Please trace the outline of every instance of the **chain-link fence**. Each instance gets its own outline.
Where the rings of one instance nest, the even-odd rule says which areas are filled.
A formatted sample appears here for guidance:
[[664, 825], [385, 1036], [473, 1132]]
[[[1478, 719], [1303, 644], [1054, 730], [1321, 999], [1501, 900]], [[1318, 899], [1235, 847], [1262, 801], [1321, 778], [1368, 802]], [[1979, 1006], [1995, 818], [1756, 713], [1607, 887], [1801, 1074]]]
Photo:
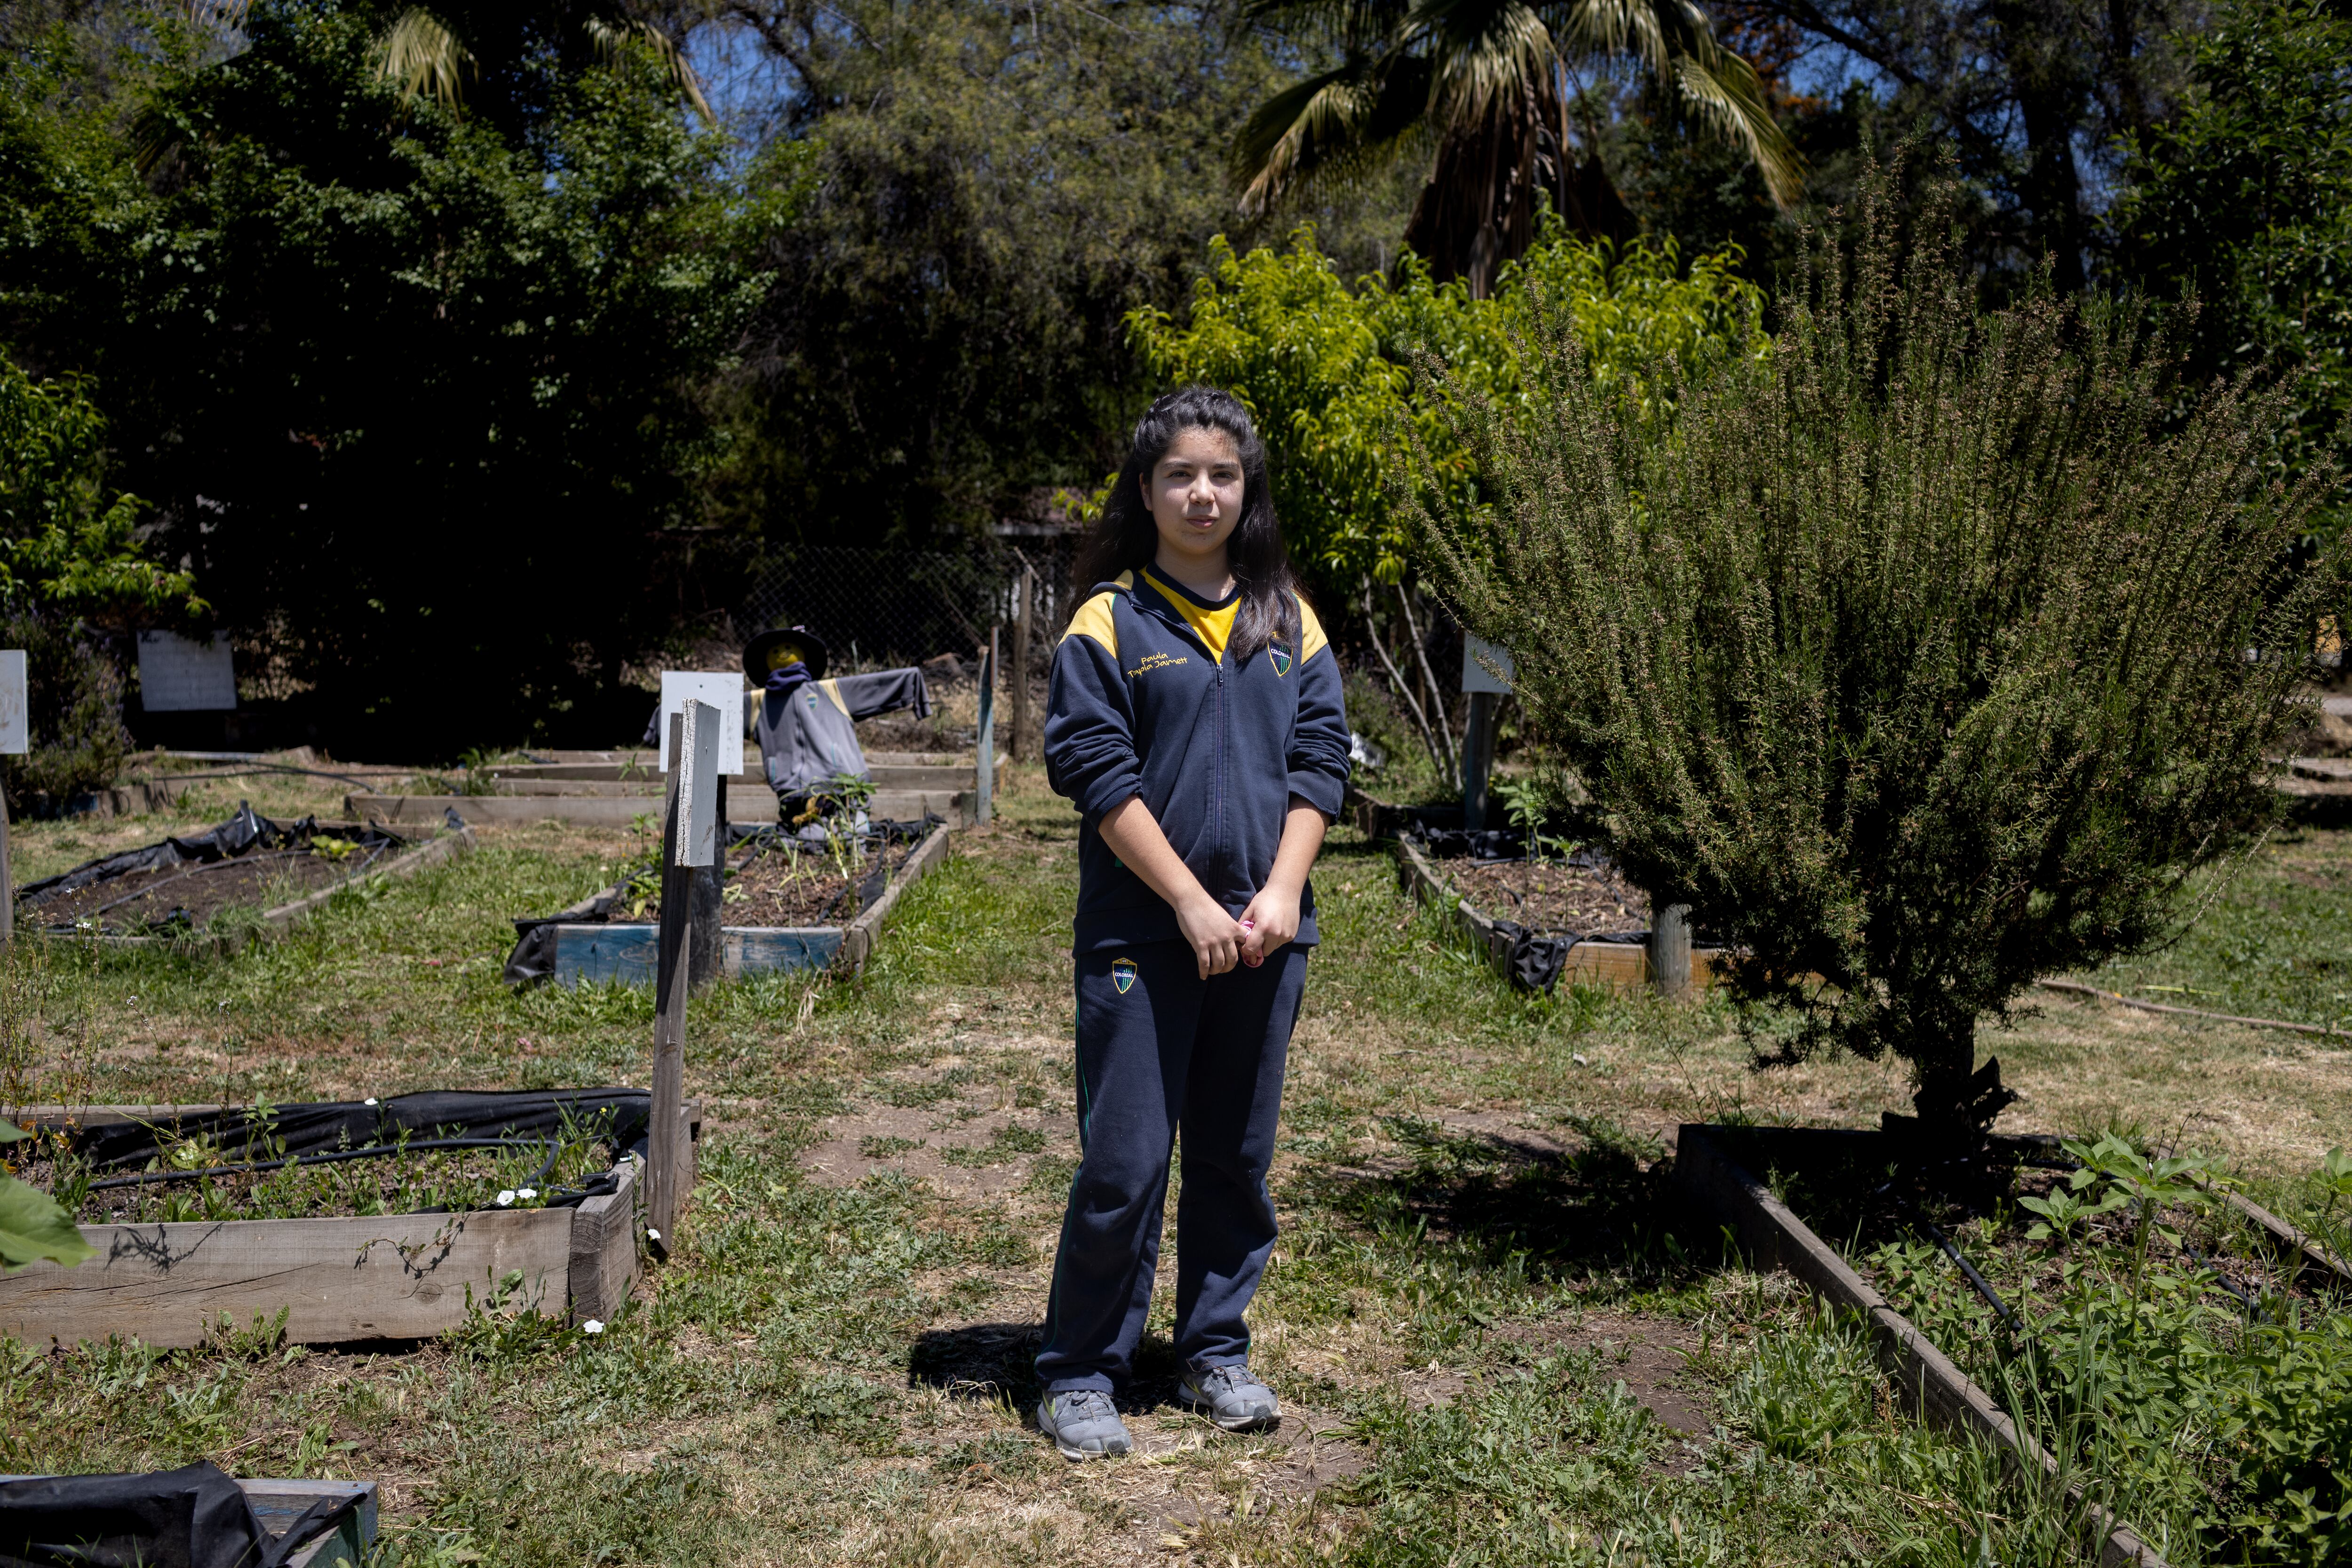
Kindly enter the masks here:
[[987, 643], [991, 626], [1002, 626], [1008, 639], [1015, 619], [1019, 579], [1024, 564], [1034, 571], [1033, 637], [1038, 647], [1049, 647], [1074, 609], [1068, 580], [1076, 541], [1066, 534], [1010, 539], [988, 538], [958, 552], [867, 550], [835, 546], [803, 547], [775, 562], [757, 579], [733, 616], [735, 635], [745, 639], [770, 626], [804, 625], [827, 641], [835, 668], [874, 668], [917, 663], [947, 652], [967, 660]]

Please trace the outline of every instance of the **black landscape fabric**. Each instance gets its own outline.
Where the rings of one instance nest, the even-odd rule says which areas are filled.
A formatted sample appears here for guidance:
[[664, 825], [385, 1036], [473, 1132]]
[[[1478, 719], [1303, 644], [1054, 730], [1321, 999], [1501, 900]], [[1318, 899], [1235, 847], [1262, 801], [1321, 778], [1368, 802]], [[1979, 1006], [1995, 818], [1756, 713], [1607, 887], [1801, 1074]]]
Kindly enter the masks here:
[[[36, 909], [43, 900], [132, 872], [233, 858], [253, 850], [306, 847], [320, 832], [316, 818], [310, 816], [288, 824], [258, 816], [247, 803], [241, 803], [236, 814], [202, 835], [167, 837], [159, 842], [87, 862], [58, 875], [25, 885], [16, 895], [19, 909]], [[372, 823], [360, 830], [356, 842], [368, 848], [404, 843], [404, 838]]]
[[294, 1552], [337, 1523], [358, 1501], [322, 1500], [296, 1519], [283, 1536], [272, 1538], [236, 1480], [208, 1461], [151, 1474], [111, 1474], [23, 1479], [0, 1482], [0, 1568], [279, 1568]]
[[605, 1088], [566, 1090], [502, 1091], [425, 1090], [376, 1102], [326, 1102], [260, 1108], [243, 1107], [184, 1115], [162, 1130], [135, 1122], [88, 1128], [76, 1140], [86, 1159], [100, 1170], [136, 1170], [160, 1155], [160, 1142], [204, 1136], [234, 1157], [273, 1158], [392, 1143], [404, 1132], [421, 1139], [446, 1135], [518, 1136], [569, 1131], [605, 1134], [617, 1153], [645, 1142], [651, 1119], [651, 1096], [647, 1090]]

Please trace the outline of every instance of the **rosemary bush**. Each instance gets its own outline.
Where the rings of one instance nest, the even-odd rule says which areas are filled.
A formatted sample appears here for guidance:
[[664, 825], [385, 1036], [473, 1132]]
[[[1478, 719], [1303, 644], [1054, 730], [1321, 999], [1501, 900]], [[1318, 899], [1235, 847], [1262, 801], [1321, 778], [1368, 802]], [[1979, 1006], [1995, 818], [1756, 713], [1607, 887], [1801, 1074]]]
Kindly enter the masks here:
[[2276, 483], [2262, 467], [2293, 401], [2280, 385], [2182, 384], [2172, 338], [2132, 301], [2029, 294], [2011, 309], [1986, 310], [1949, 240], [1949, 194], [1901, 234], [1884, 172], [1863, 189], [1853, 249], [1822, 238], [1783, 293], [1773, 351], [1688, 369], [1663, 358], [1640, 379], [1673, 390], [1667, 420], [1593, 384], [1568, 320], [1538, 309], [1522, 357], [1536, 395], [1507, 409], [1460, 392], [1444, 399], [1485, 480], [1474, 505], [1425, 472], [1409, 479], [1417, 521], [1467, 626], [1513, 651], [1528, 719], [1602, 807], [1629, 872], [1738, 947], [1734, 997], [1794, 1011], [1774, 1060], [1835, 1046], [1913, 1065], [1920, 1114], [1948, 1136], [1984, 1128], [2008, 1100], [1995, 1061], [1976, 1072], [1974, 1032], [2039, 977], [2148, 947], [2172, 931], [2187, 874], [2245, 846], [2276, 809], [2264, 753], [2294, 717], [2313, 615], [2345, 573], [2341, 549], [2297, 572], [2288, 552], [2334, 476]]

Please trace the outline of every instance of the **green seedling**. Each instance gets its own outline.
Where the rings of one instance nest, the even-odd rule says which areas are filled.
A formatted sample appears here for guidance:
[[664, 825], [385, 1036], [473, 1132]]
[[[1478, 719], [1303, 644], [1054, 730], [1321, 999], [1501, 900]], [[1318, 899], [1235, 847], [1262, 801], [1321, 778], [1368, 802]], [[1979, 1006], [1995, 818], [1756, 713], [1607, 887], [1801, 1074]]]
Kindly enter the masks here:
[[362, 847], [358, 841], [320, 834], [310, 840], [310, 847], [313, 852], [331, 862], [339, 863], [347, 860], [359, 852]]
[[2149, 1243], [2156, 1233], [2176, 1234], [2158, 1223], [2162, 1210], [2170, 1205], [2202, 1207], [2210, 1201], [2209, 1184], [2215, 1170], [2211, 1158], [2199, 1155], [2149, 1157], [2126, 1140], [2108, 1131], [2095, 1142], [2067, 1140], [2062, 1146], [2083, 1165], [2069, 1177], [2069, 1185], [2078, 1193], [2099, 1182], [2106, 1184], [2100, 1200], [2084, 1214], [2111, 1212], [2130, 1205], [2137, 1209], [2132, 1250], [2132, 1295], [2136, 1300], [2141, 1297]]

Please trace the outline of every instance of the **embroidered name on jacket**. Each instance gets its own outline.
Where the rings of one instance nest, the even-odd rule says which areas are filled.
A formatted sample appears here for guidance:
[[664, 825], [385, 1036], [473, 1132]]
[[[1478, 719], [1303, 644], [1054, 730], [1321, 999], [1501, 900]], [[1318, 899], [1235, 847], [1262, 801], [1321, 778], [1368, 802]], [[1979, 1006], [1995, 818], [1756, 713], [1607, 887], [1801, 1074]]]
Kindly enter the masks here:
[[1131, 679], [1157, 668], [1181, 666], [1189, 662], [1188, 656], [1171, 656], [1165, 653], [1155, 652], [1143, 658], [1137, 668], [1125, 672]]

